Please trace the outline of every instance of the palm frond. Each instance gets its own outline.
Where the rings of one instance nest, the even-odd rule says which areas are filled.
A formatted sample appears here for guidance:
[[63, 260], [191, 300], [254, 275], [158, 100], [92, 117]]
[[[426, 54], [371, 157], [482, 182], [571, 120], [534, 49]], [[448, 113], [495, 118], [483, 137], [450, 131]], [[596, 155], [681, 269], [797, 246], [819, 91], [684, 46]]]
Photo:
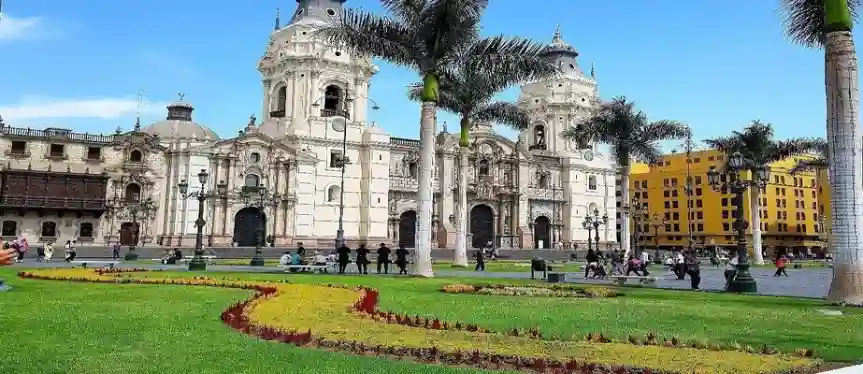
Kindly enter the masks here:
[[810, 153], [818, 153], [827, 148], [827, 143], [825, 139], [821, 138], [794, 138], [784, 140], [776, 141], [770, 154], [772, 161], [779, 161], [795, 155], [800, 155]]
[[466, 52], [467, 60], [464, 64], [464, 68], [470, 70], [477, 69], [489, 75], [489, 81], [503, 87], [507, 87], [528, 81], [545, 79], [560, 73], [559, 67], [552, 59], [543, 55], [548, 46], [529, 39], [518, 37], [495, 36], [481, 39], [471, 45]]
[[738, 143], [738, 138], [733, 136], [731, 137], [722, 137], [702, 140], [709, 147], [720, 151], [726, 153], [731, 153], [735, 150]]
[[797, 162], [795, 166], [791, 168], [789, 172], [792, 174], [797, 174], [803, 172], [815, 172], [827, 169], [829, 165], [827, 159], [823, 157], [813, 159], [809, 160], [801, 160]]
[[462, 52], [472, 43], [479, 38], [479, 26], [481, 17], [488, 5], [488, 0], [429, 0], [426, 7], [423, 11], [418, 23], [414, 26], [417, 37], [417, 43], [421, 51], [420, 71], [436, 73], [450, 69], [452, 65], [464, 56]]
[[691, 129], [685, 124], [679, 121], [671, 120], [658, 120], [644, 125], [640, 131], [641, 135], [647, 140], [652, 141], [675, 140], [685, 138], [691, 135]]
[[472, 118], [477, 121], [487, 121], [500, 123], [508, 126], [515, 130], [521, 131], [528, 130], [530, 123], [530, 117], [527, 111], [524, 110], [514, 103], [502, 101], [498, 101], [486, 105], [477, 109]]
[[408, 24], [417, 24], [423, 12], [428, 5], [428, 0], [380, 0], [382, 7], [389, 13], [394, 15], [399, 19], [403, 20]]
[[[782, 18], [786, 36], [794, 42], [807, 47], [815, 47], [820, 48], [824, 45], [825, 37], [825, 13], [824, 0], [781, 0], [780, 3], [779, 13]], [[856, 22], [858, 15], [857, 9], [863, 2], [863, 0], [848, 0], [848, 6], [851, 12], [852, 19]]]
[[338, 21], [316, 31], [316, 36], [321, 36], [331, 45], [342, 48], [355, 54], [380, 58], [401, 66], [417, 67], [418, 63], [416, 59], [417, 52], [414, 47], [414, 38], [416, 34], [408, 25], [399, 22], [373, 13], [360, 10], [346, 9]]

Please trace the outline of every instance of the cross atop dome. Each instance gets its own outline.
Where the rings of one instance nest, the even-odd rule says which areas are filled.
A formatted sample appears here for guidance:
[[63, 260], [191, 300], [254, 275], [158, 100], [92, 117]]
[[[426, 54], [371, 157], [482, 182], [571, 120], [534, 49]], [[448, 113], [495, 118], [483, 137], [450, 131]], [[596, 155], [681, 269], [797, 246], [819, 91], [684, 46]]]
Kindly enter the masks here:
[[578, 56], [578, 53], [574, 47], [566, 43], [563, 39], [561, 30], [558, 24], [553, 35], [552, 41], [548, 48], [547, 53], [561, 53], [574, 54], [574, 56]]

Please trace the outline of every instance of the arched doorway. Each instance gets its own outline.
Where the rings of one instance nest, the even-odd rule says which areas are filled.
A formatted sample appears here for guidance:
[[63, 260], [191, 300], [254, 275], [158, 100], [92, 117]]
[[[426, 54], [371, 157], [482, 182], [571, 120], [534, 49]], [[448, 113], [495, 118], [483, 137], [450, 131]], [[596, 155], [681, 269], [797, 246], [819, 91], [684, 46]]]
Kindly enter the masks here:
[[126, 222], [121, 224], [120, 229], [120, 241], [121, 245], [136, 245], [136, 237], [139, 224], [130, 222]]
[[473, 248], [482, 248], [486, 246], [488, 242], [493, 241], [494, 235], [494, 214], [492, 209], [487, 205], [481, 204], [472, 208], [470, 212], [470, 232], [473, 236], [472, 245]]
[[540, 216], [535, 219], [534, 224], [534, 233], [535, 249], [547, 249], [551, 248], [551, 229], [550, 220], [544, 216]]
[[403, 245], [407, 248], [414, 248], [416, 240], [416, 229], [417, 213], [413, 210], [409, 210], [402, 213], [399, 218], [399, 227], [398, 236], [399, 244]]
[[265, 246], [266, 228], [266, 216], [260, 208], [254, 207], [248, 207], [240, 210], [236, 213], [234, 223], [234, 241], [238, 246], [245, 247], [252, 247], [258, 245]]

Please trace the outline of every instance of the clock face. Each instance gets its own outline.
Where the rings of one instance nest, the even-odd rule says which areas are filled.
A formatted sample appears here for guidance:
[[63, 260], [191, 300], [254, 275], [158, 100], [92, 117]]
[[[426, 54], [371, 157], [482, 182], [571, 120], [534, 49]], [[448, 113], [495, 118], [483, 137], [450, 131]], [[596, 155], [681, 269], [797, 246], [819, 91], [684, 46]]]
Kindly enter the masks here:
[[585, 151], [583, 155], [585, 160], [588, 161], [592, 161], [594, 157], [594, 155], [592, 151]]

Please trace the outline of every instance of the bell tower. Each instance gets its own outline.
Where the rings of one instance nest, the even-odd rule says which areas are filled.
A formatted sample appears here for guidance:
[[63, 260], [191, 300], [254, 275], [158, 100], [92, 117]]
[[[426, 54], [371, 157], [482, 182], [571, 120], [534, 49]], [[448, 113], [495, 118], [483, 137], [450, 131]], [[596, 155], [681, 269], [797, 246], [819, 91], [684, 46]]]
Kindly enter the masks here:
[[599, 104], [597, 87], [592, 68], [590, 75], [586, 76], [579, 66], [578, 58], [579, 54], [573, 46], [565, 42], [558, 26], [544, 54], [555, 61], [562, 73], [556, 77], [523, 85], [518, 101], [521, 106], [528, 109], [532, 114], [533, 122], [529, 129], [519, 134], [519, 139], [533, 152], [547, 152], [552, 154], [562, 152], [577, 152], [576, 147], [558, 136], [560, 132], [590, 114]]
[[348, 126], [365, 126], [368, 91], [371, 78], [377, 71], [370, 58], [351, 56], [349, 52], [328, 45], [316, 32], [323, 26], [330, 24], [340, 17], [346, 0], [297, 0], [297, 5], [288, 24], [282, 27], [277, 13], [274, 30], [270, 36], [268, 46], [258, 66], [262, 81], [263, 91], [262, 116], [264, 120], [260, 128], [262, 132], [275, 138], [290, 136], [313, 136], [328, 137], [333, 130], [326, 125], [326, 118], [348, 113]]

